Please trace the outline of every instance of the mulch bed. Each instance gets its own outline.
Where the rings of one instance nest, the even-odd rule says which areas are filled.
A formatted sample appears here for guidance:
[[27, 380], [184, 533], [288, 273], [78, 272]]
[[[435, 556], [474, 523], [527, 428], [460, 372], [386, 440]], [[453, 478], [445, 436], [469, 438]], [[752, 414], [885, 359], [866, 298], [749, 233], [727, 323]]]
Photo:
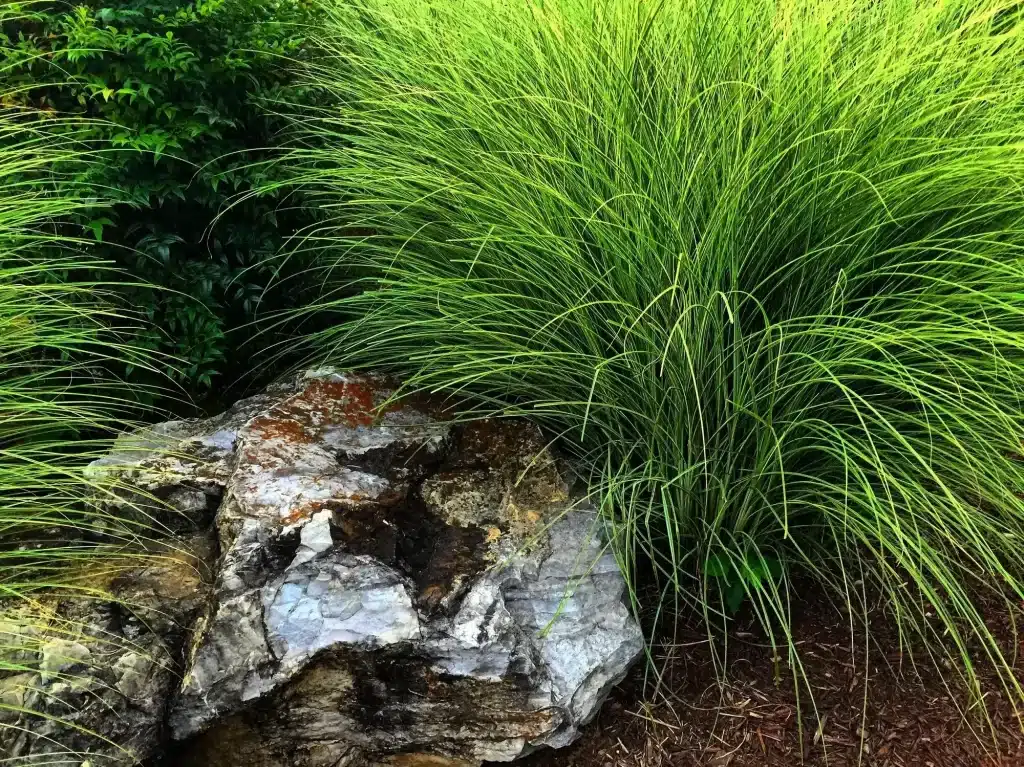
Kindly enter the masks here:
[[[863, 641], [850, 642], [850, 625], [827, 604], [809, 603], [800, 606], [794, 616], [794, 627], [810, 693], [805, 686], [797, 696], [790, 673], [778, 673], [771, 649], [753, 626], [739, 624], [728, 634], [728, 682], [719, 684], [707, 635], [696, 626], [676, 631], [674, 641], [658, 644], [655, 667], [661, 669], [661, 685], [654, 685], [644, 668], [638, 668], [613, 694], [600, 715], [575, 745], [563, 751], [541, 751], [521, 762], [526, 767], [792, 767], [796, 765], [851, 767], [1024, 767], [1024, 732], [994, 673], [980, 669], [991, 726], [984, 725], [976, 709], [965, 716], [960, 709], [969, 699], [961, 690], [947, 688], [955, 676], [924, 659], [915, 669], [900, 653], [899, 635], [882, 619], [873, 621], [871, 651], [866, 658]], [[1010, 654], [1019, 641], [1006, 613], [993, 608], [990, 627]], [[1017, 678], [1024, 680], [1024, 661]]]

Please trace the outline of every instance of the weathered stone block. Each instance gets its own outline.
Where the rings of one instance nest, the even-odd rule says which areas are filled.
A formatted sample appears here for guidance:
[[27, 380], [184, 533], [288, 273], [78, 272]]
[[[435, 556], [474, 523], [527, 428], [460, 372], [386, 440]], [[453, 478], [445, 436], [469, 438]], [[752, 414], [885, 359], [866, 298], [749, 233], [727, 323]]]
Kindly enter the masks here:
[[[564, 471], [534, 425], [516, 420], [452, 424], [434, 403], [391, 402], [392, 388], [384, 379], [316, 370], [207, 420], [167, 423], [121, 439], [114, 453], [94, 465], [94, 472], [120, 478], [123, 489], [98, 501], [115, 511], [144, 508], [171, 530], [212, 523], [219, 551], [211, 590], [167, 654], [182, 657], [181, 680], [154, 703], [153, 747], [134, 756], [156, 755], [164, 731], [177, 743], [162, 763], [172, 766], [319, 767], [374, 765], [441, 767], [511, 760], [534, 748], [569, 744], [642, 650], [641, 633], [624, 603], [624, 581], [599, 534], [599, 520], [584, 499], [571, 493]], [[110, 663], [110, 688], [129, 699], [146, 691], [138, 652], [124, 651]], [[79, 651], [64, 654], [82, 664]], [[0, 695], [18, 696], [0, 685]]]

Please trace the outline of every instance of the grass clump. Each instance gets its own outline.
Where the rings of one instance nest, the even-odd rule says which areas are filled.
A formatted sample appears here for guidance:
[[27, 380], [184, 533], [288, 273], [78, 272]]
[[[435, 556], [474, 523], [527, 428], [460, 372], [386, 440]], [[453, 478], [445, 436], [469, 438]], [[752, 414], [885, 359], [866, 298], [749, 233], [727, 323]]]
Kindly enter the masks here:
[[[49, 546], [43, 541], [81, 540], [81, 535], [107, 528], [80, 501], [97, 490], [80, 469], [89, 459], [102, 454], [129, 412], [139, 413], [137, 401], [115, 375], [130, 364], [152, 367], [145, 353], [121, 342], [122, 332], [138, 326], [130, 314], [111, 300], [111, 283], [96, 282], [95, 276], [105, 265], [89, 257], [83, 246], [61, 229], [69, 213], [96, 205], [72, 179], [52, 177], [53, 167], [75, 168], [84, 158], [76, 156], [74, 141], [64, 149], [49, 128], [50, 118], [40, 120], [28, 113], [15, 110], [0, 113], [0, 388], [0, 593], [9, 586], [12, 575], [67, 556], [71, 552]], [[68, 139], [66, 125], [60, 143]]]
[[[103, 630], [57, 614], [60, 596], [98, 597], [112, 573], [138, 563], [145, 541], [152, 537], [150, 519], [119, 519], [96, 502], [116, 490], [113, 483], [87, 473], [87, 462], [108, 452], [112, 435], [127, 424], [129, 414], [140, 415], [140, 392], [129, 390], [116, 376], [131, 364], [156, 373], [151, 355], [125, 340], [138, 333], [139, 322], [114, 300], [115, 271], [92, 257], [67, 224], [72, 215], [100, 209], [91, 191], [74, 176], [97, 158], [84, 151], [79, 140], [87, 127], [28, 110], [0, 108], [0, 693], [0, 763], [87, 763], [45, 735], [46, 750], [31, 752], [36, 729], [64, 727], [62, 716], [72, 714], [72, 706], [61, 706], [56, 689], [46, 690], [46, 655], [61, 641], [71, 646], [86, 629]], [[82, 681], [79, 674], [60, 674], [66, 691]]]
[[976, 663], [991, 663], [1016, 700], [1022, 691], [976, 600], [1024, 598], [1024, 409], [1024, 26], [1020, 4], [1000, 0], [930, 3], [901, 0], [607, 0], [357, 0], [327, 3], [329, 16], [313, 78], [346, 106], [303, 119], [309, 140], [290, 156], [299, 183], [328, 219], [312, 237], [330, 246], [326, 297], [310, 311], [336, 313], [337, 323], [314, 339], [322, 356], [407, 375], [408, 387], [470, 395], [477, 411], [523, 414], [542, 420], [587, 466], [627, 573], [650, 564], [672, 605], [692, 604], [716, 625], [742, 595], [791, 663], [799, 663], [788, 628], [794, 577], [810, 576], [854, 616], [863, 614], [868, 593], [879, 593], [906, 642], [918, 642], [976, 686]]
[[136, 540], [130, 524], [115, 524], [87, 500], [109, 490], [82, 470], [88, 462], [108, 451], [111, 437], [141, 412], [139, 392], [128, 389], [117, 375], [132, 365], [155, 371], [152, 356], [124, 340], [138, 332], [139, 323], [130, 310], [113, 300], [117, 273], [89, 255], [87, 243], [76, 237], [67, 222], [75, 215], [102, 209], [92, 189], [78, 182], [75, 176], [98, 157], [83, 150], [79, 139], [89, 127], [30, 110], [0, 108], [0, 598], [20, 598], [37, 587], [56, 584], [68, 566], [110, 549], [96, 546], [103, 537], [119, 546]]

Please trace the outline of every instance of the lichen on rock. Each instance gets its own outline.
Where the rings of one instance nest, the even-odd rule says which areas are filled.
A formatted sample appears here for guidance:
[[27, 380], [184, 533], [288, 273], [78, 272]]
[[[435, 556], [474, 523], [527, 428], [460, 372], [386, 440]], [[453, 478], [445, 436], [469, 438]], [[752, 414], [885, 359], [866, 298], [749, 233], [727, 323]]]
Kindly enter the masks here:
[[166, 721], [180, 675], [181, 651], [187, 629], [208, 602], [210, 547], [205, 537], [194, 537], [148, 552], [147, 558], [108, 562], [101, 570], [81, 572], [80, 584], [30, 599], [9, 599], [0, 605], [0, 754], [20, 765], [93, 764], [134, 764], [149, 757], [166, 738]]

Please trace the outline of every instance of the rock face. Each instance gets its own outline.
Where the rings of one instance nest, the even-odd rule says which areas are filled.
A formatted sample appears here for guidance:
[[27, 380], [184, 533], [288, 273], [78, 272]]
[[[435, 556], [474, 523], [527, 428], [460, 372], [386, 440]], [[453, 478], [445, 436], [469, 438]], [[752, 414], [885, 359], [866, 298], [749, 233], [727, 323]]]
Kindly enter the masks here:
[[624, 579], [600, 539], [595, 512], [570, 494], [564, 473], [533, 425], [512, 420], [451, 424], [431, 402], [388, 404], [392, 391], [383, 379], [317, 371], [243, 402], [217, 418], [164, 424], [120, 440], [118, 449], [93, 468], [133, 486], [105, 502], [124, 514], [126, 506], [164, 521], [170, 531], [201, 525], [212, 517], [218, 554], [211, 592], [189, 627], [180, 682], [162, 710], [177, 753], [164, 764], [215, 767], [340, 767], [344, 765], [474, 765], [486, 760], [507, 761], [540, 746], [564, 746], [573, 740], [642, 649], [641, 633], [624, 604]]
[[131, 560], [107, 562], [104, 568], [84, 572], [77, 587], [6, 605], [0, 614], [0, 758], [18, 765], [82, 765], [101, 755], [109, 759], [91, 764], [130, 764], [151, 754], [164, 737], [168, 703], [178, 683], [185, 627], [199, 616], [210, 595], [204, 560], [209, 560], [209, 541], [199, 536], [155, 552], [142, 564], [133, 566]]

